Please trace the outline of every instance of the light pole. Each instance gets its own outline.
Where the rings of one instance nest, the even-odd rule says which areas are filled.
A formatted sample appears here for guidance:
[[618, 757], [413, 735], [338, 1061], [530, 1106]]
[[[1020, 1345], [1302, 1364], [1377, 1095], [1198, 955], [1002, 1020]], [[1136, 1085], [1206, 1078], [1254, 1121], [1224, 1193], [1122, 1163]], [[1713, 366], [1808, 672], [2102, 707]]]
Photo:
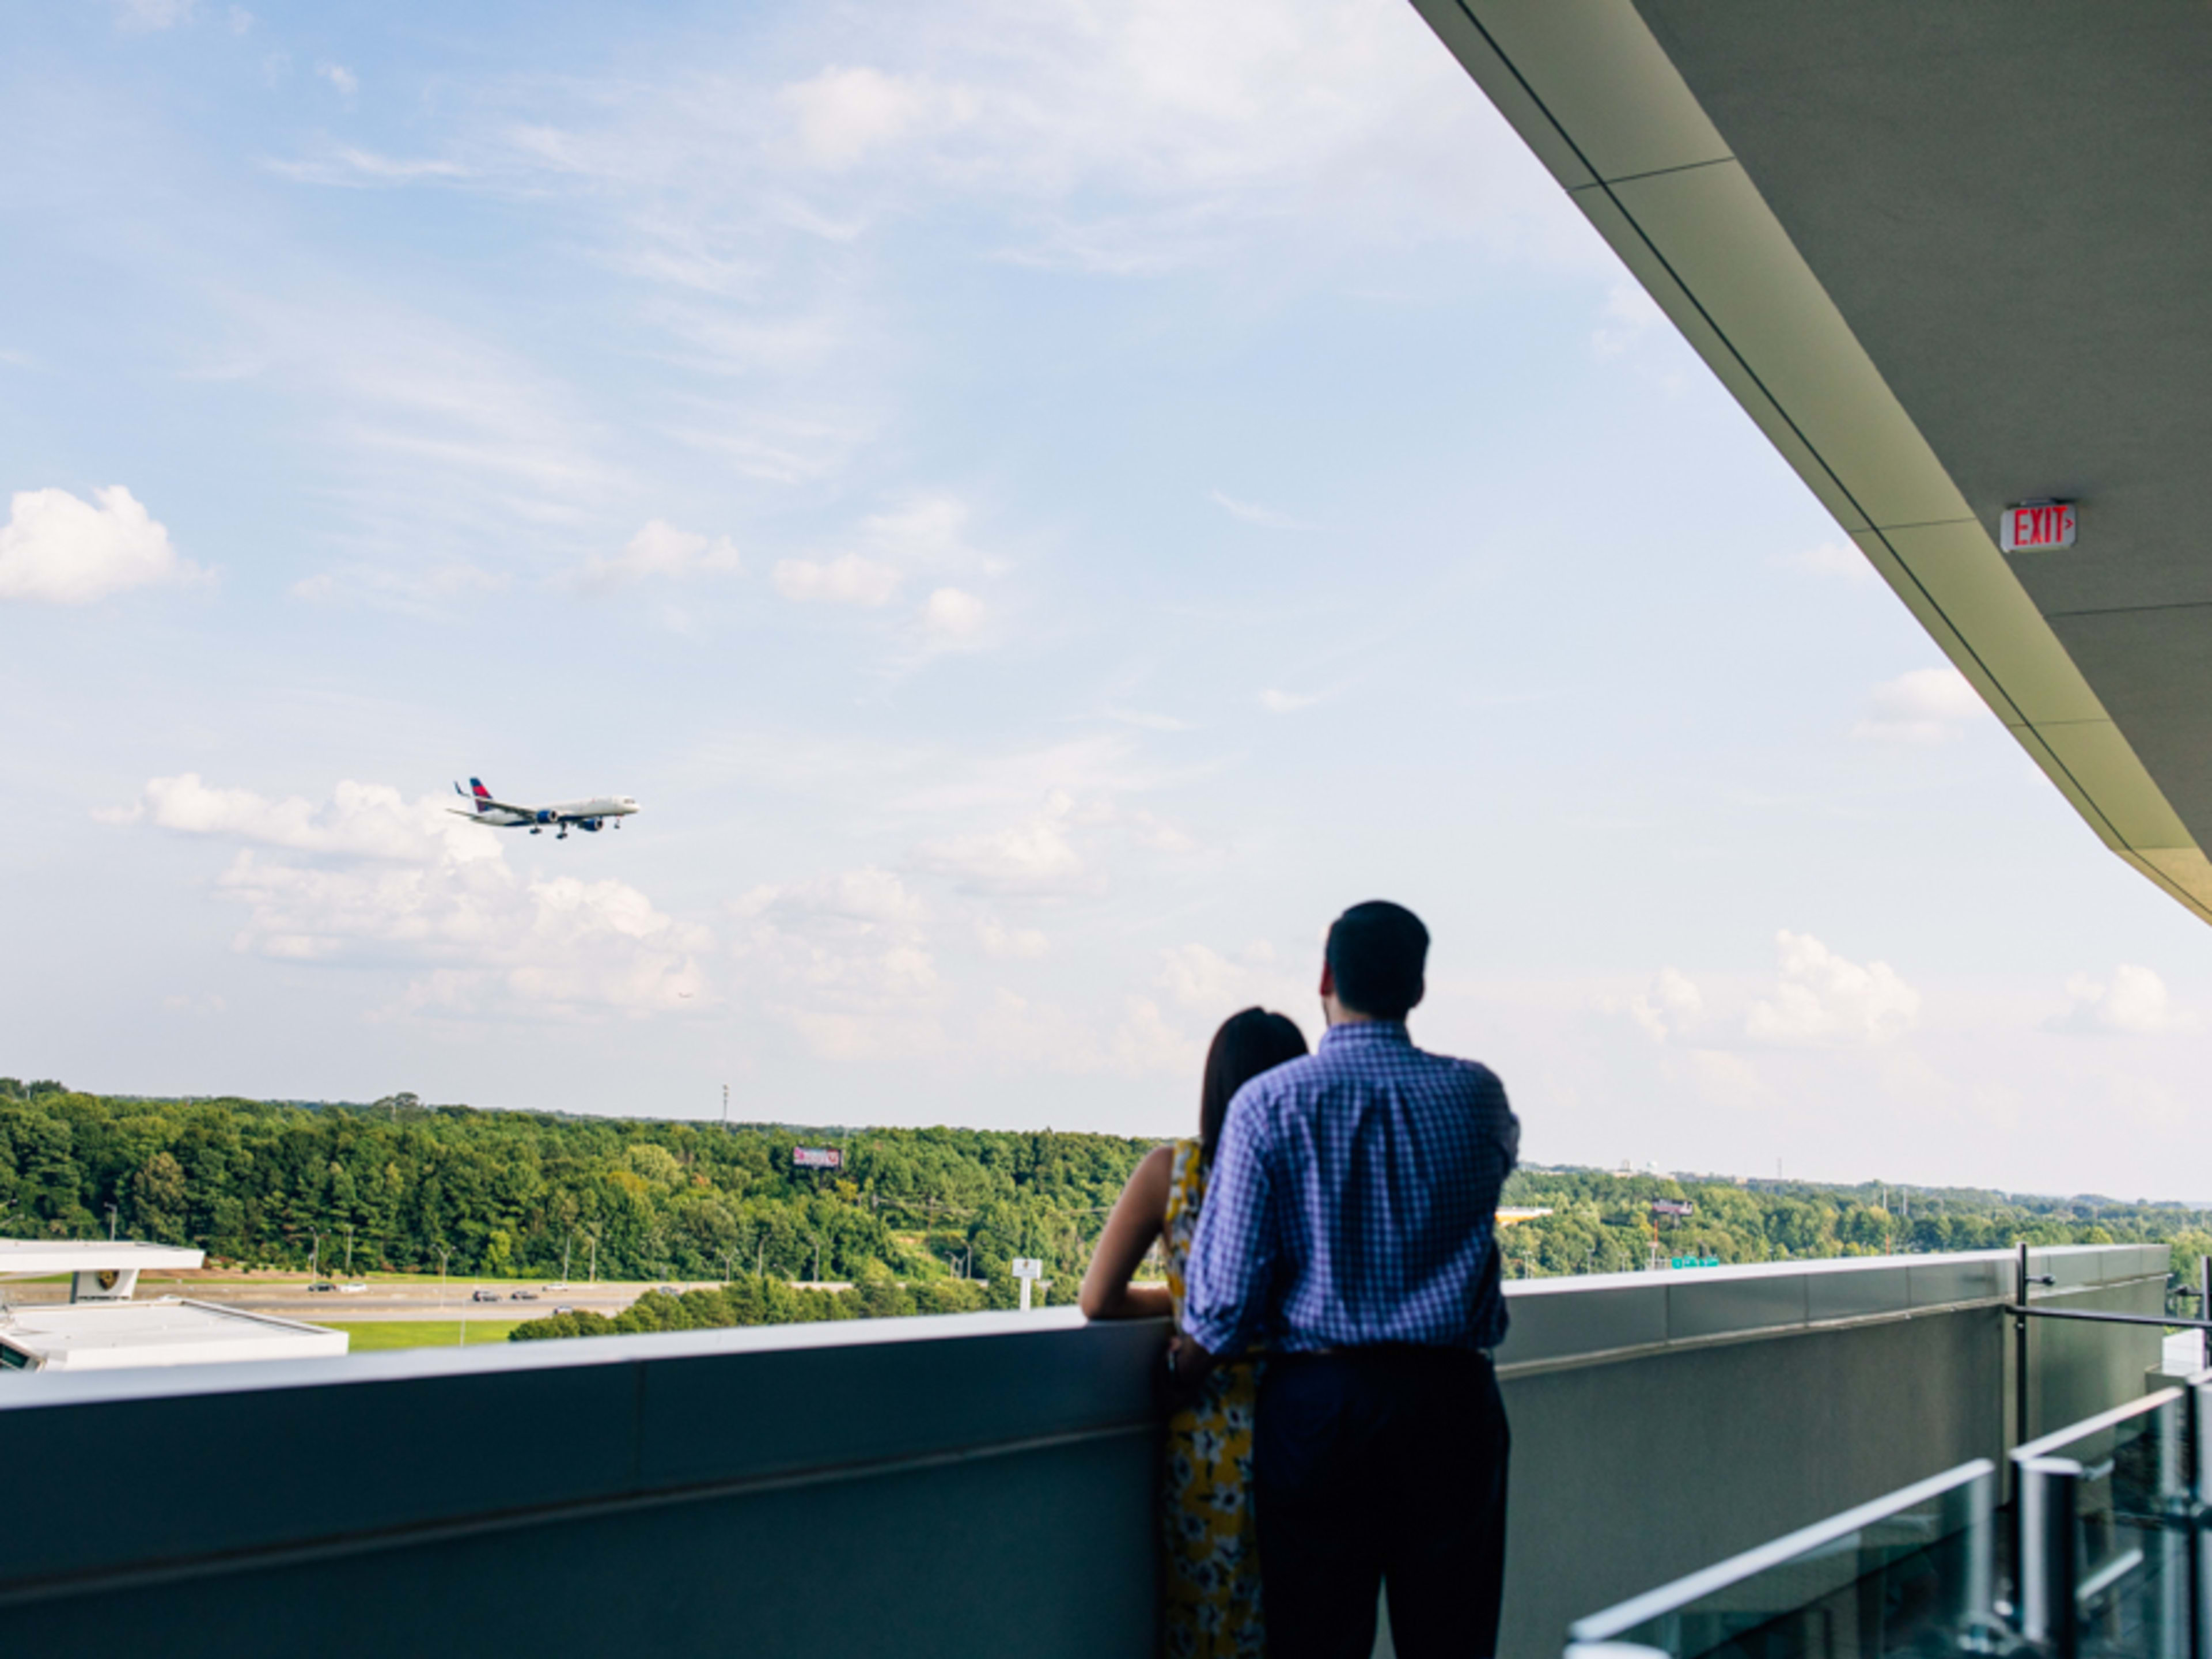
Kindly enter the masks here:
[[346, 1254], [345, 1277], [349, 1280], [351, 1277], [351, 1256], [353, 1246], [354, 1231], [352, 1224], [349, 1224], [345, 1227], [347, 1249]]
[[311, 1237], [313, 1241], [313, 1247], [311, 1257], [311, 1283], [319, 1278], [319, 1231], [311, 1230]]
[[441, 1286], [439, 1305], [441, 1311], [446, 1304], [446, 1291], [447, 1265], [450, 1252], [448, 1247], [440, 1246], [439, 1250], [441, 1263]]
[[115, 1243], [117, 1237], [117, 1206], [111, 1204], [106, 1206], [110, 1218], [110, 1241]]
[[570, 1263], [570, 1255], [573, 1244], [573, 1230], [564, 1241], [563, 1268], [561, 1278], [564, 1288], [568, 1283]]

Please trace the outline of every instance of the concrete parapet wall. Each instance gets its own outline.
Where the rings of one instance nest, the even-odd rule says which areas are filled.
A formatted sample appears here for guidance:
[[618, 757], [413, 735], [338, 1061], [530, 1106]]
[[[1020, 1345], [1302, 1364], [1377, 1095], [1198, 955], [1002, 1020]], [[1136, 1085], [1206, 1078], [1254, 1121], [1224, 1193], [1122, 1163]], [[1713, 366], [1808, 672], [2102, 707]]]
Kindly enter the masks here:
[[[1154, 1455], [1148, 1380], [1161, 1325], [1092, 1326], [1056, 1311], [579, 1340], [179, 1371], [0, 1377], [0, 1455], [13, 1478], [0, 1565], [0, 1612], [17, 1646], [125, 1659], [298, 1655], [656, 1655], [1139, 1658], [1152, 1650]], [[1514, 1333], [1499, 1358], [1516, 1439], [1506, 1652], [1553, 1654], [1567, 1620], [1970, 1456], [2000, 1455], [2008, 1437], [2011, 1258], [1996, 1254], [1812, 1263], [1513, 1285]], [[2066, 1421], [2137, 1392], [2157, 1332], [2042, 1322], [2032, 1360], [2038, 1395]], [[2159, 1311], [2166, 1252], [2114, 1247], [2037, 1253], [2068, 1305]]]

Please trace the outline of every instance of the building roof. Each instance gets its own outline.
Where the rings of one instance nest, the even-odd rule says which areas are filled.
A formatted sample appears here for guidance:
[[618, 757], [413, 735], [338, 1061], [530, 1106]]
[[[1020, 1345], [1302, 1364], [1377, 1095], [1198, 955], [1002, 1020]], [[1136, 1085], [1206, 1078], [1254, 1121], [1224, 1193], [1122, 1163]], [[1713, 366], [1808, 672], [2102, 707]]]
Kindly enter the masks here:
[[114, 1269], [197, 1269], [204, 1264], [204, 1255], [199, 1249], [126, 1241], [52, 1241], [0, 1239], [0, 1276], [90, 1272]]
[[348, 1334], [292, 1320], [172, 1297], [149, 1300], [0, 1309], [0, 1346], [34, 1360], [40, 1370], [76, 1371], [254, 1360], [341, 1357], [348, 1352]]
[[[2212, 571], [2195, 495], [2212, 435], [2212, 337], [2200, 315], [2212, 278], [2212, 227], [2198, 211], [2212, 61], [2212, 8], [1925, 5], [1908, 0], [1413, 0], [1418, 9], [2024, 750], [2111, 849], [2199, 915], [2212, 920]], [[2002, 553], [1996, 523], [2008, 505], [2050, 497], [2079, 503], [2078, 543], [2072, 550]]]

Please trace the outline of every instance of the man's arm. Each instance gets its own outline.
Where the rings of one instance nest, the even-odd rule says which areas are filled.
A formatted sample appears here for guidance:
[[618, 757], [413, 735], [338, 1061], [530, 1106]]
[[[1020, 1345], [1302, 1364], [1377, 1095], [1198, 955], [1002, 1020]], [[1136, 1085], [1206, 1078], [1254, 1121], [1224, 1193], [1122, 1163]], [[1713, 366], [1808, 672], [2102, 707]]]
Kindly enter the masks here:
[[1266, 1144], [1268, 1115], [1244, 1096], [1249, 1085], [1231, 1104], [1212, 1164], [1187, 1269], [1183, 1327], [1192, 1340], [1210, 1356], [1226, 1359], [1243, 1351], [1257, 1333], [1273, 1263], [1274, 1245]]

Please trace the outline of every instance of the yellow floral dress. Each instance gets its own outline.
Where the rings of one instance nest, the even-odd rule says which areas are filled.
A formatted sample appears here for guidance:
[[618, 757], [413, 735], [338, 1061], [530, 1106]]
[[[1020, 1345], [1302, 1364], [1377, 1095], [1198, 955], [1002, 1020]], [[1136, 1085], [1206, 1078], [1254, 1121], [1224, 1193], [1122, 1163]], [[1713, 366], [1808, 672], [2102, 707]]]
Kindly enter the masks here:
[[[1256, 1530], [1250, 1492], [1259, 1363], [1247, 1360], [1224, 1365], [1210, 1375], [1198, 1403], [1170, 1417], [1166, 1428], [1163, 1496], [1163, 1654], [1169, 1659], [1261, 1659], [1264, 1648]], [[1177, 1325], [1182, 1323], [1190, 1246], [1203, 1199], [1206, 1174], [1200, 1141], [1188, 1139], [1175, 1145], [1170, 1188], [1164, 1224], [1167, 1274]]]

